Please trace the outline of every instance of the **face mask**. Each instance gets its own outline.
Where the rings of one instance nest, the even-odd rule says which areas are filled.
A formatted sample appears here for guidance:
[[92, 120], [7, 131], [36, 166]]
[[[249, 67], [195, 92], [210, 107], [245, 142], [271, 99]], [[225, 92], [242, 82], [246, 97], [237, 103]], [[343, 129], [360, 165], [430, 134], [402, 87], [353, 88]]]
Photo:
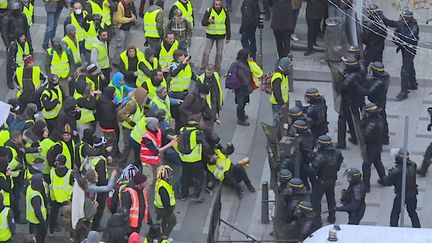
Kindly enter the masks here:
[[75, 14], [80, 15], [82, 13], [82, 9], [75, 9], [74, 12], [75, 10]]

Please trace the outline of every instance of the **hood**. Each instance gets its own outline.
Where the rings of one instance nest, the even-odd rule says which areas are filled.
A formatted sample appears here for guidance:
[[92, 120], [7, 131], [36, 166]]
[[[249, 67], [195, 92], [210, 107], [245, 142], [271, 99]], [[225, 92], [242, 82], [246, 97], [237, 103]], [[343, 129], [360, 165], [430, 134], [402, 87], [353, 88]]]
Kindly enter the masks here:
[[37, 191], [44, 195], [45, 197], [45, 188], [43, 182], [43, 178], [42, 174], [37, 174], [33, 176], [31, 180], [31, 185], [32, 189]]
[[128, 243], [141, 243], [142, 241], [142, 240], [139, 234], [135, 232], [133, 233], [129, 236], [129, 238]]
[[67, 112], [71, 112], [75, 109], [76, 105], [76, 103], [75, 99], [71, 97], [67, 97], [63, 102], [63, 110]]
[[80, 94], [84, 94], [87, 87], [87, 83], [85, 79], [83, 78], [78, 78], [77, 81], [75, 88], [78, 93]]
[[84, 142], [88, 144], [92, 144], [93, 140], [93, 137], [95, 133], [93, 128], [91, 127], [86, 129], [85, 129], [83, 133], [83, 137], [82, 139]]
[[144, 54], [144, 55], [147, 60], [149, 60], [149, 57], [153, 55], [154, 55], [154, 50], [153, 50], [149, 47], [145, 49]]
[[86, 243], [99, 243], [100, 239], [99, 233], [95, 231], [90, 231], [88, 234], [86, 241]]
[[[161, 0], [162, 3], [158, 3], [160, 2], [160, 0], [156, 2], [156, 4], [151, 5], [148, 9], [147, 11], [150, 12], [160, 9], [162, 10], [163, 4], [163, 0], [162, 2]], [[159, 5], [161, 4], [162, 6]]]
[[135, 89], [134, 96], [135, 99], [140, 106], [144, 105], [145, 100], [147, 97], [147, 92], [144, 88], [140, 87], [139, 87]]
[[114, 96], [115, 88], [113, 87], [107, 87], [103, 92], [103, 96], [108, 99], [111, 100], [113, 100]]
[[115, 73], [112, 79], [112, 83], [116, 88], [120, 88], [122, 85], [121, 83], [120, 85], [120, 80], [123, 79], [124, 75], [120, 72], [116, 72], [118, 73]]

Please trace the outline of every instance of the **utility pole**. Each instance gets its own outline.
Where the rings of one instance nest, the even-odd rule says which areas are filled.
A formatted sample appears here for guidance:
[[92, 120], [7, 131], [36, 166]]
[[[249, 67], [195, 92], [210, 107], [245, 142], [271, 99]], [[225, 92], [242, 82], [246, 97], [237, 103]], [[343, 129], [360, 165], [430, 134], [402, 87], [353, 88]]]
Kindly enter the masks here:
[[406, 185], [407, 177], [406, 179], [407, 173], [407, 169], [408, 145], [408, 131], [409, 117], [405, 115], [405, 122], [404, 141], [404, 147], [403, 145], [404, 153], [403, 162], [402, 179], [402, 183], [401, 202], [401, 207], [400, 222], [399, 226], [402, 227], [404, 226], [404, 221], [405, 205], [406, 189]]
[[258, 34], [258, 48], [257, 63], [262, 69], [263, 63], [263, 35], [264, 21], [265, 13], [263, 9], [262, 4], [260, 4], [260, 13], [259, 17]]

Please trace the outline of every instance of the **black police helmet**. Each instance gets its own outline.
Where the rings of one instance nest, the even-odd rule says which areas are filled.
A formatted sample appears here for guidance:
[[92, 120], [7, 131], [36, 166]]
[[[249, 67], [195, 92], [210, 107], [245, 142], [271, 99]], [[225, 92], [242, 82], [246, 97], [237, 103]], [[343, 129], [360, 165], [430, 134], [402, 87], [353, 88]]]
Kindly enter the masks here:
[[314, 208], [312, 203], [308, 201], [301, 201], [298, 205], [299, 208], [304, 212], [313, 212], [314, 210]]
[[295, 189], [302, 189], [304, 188], [304, 184], [302, 180], [298, 178], [294, 178], [289, 181], [288, 186]]
[[297, 120], [294, 123], [294, 127], [298, 130], [304, 130], [308, 129], [308, 125], [307, 125], [306, 121], [305, 121], [301, 119]]
[[291, 179], [292, 181], [293, 176], [292, 172], [290, 170], [286, 169], [281, 169], [278, 174], [279, 176], [279, 181], [282, 183], [288, 183]]
[[358, 65], [358, 61], [356, 57], [352, 55], [348, 55], [344, 57], [343, 56], [342, 60], [344, 64], [348, 67], [356, 66]]
[[306, 90], [305, 95], [305, 96], [310, 97], [316, 97], [320, 96], [319, 90], [315, 88], [310, 88]]
[[348, 53], [357, 55], [358, 54], [360, 53], [360, 48], [357, 46], [353, 46], [355, 45], [351, 46], [347, 49], [347, 51]]
[[317, 140], [318, 143], [322, 145], [331, 145], [332, 143], [331, 137], [327, 135], [321, 135]]
[[211, 146], [215, 146], [219, 144], [221, 140], [221, 139], [216, 133], [212, 133], [209, 139], [209, 143]]
[[295, 117], [299, 117], [304, 114], [303, 113], [303, 112], [301, 108], [296, 106], [291, 108], [288, 111], [288, 115]]
[[353, 179], [360, 179], [362, 174], [360, 170], [356, 168], [350, 168], [346, 170], [345, 174]]
[[364, 111], [368, 113], [372, 113], [378, 111], [379, 109], [377, 105], [373, 103], [369, 103], [364, 106]]
[[373, 62], [371, 65], [371, 68], [373, 72], [377, 73], [381, 73], [384, 72], [384, 64], [381, 62], [375, 61], [377, 62]]
[[402, 16], [400, 17], [407, 18], [413, 18], [413, 16], [414, 16], [412, 11], [410, 9], [406, 9], [402, 11], [400, 15]]

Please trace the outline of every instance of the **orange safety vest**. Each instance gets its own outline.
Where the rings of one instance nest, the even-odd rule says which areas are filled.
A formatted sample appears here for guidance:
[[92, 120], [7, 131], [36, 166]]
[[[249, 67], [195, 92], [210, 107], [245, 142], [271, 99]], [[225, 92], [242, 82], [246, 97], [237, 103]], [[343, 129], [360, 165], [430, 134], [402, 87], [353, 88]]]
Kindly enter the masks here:
[[[142, 163], [146, 163], [154, 165], [158, 164], [160, 159], [160, 154], [155, 153], [149, 149], [147, 147], [143, 142], [141, 145], [141, 151], [140, 155], [141, 161]], [[162, 132], [159, 126], [158, 129], [156, 136], [154, 133], [150, 132], [147, 131], [143, 137], [148, 139], [152, 141], [152, 142], [156, 148], [160, 148], [161, 147], [162, 139]]]
[[[134, 228], [138, 227], [139, 223], [139, 212], [140, 204], [139, 200], [138, 193], [135, 189], [129, 187], [124, 190], [124, 192], [129, 192], [132, 201], [131, 204], [129, 211], [129, 219], [130, 227]], [[147, 224], [148, 222], [148, 216], [149, 218], [148, 211], [148, 201], [147, 192], [145, 188], [142, 188], [145, 202], [145, 210], [144, 219]]]

